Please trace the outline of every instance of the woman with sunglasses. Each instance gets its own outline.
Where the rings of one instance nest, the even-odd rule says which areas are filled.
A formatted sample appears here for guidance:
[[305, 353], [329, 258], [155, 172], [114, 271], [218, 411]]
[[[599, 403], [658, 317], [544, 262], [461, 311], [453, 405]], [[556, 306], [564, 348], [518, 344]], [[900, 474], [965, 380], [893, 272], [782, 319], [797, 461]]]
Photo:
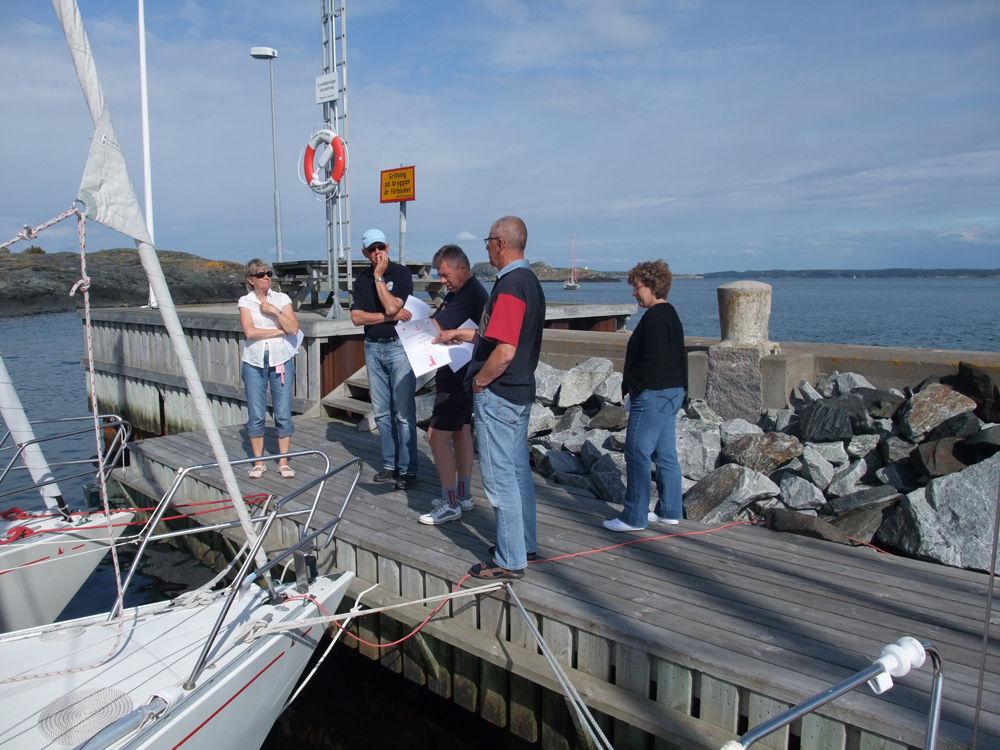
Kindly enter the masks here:
[[[278, 437], [278, 453], [289, 453], [294, 428], [291, 418], [291, 399], [295, 373], [294, 355], [297, 350], [296, 335], [300, 330], [289, 296], [271, 289], [273, 272], [266, 262], [256, 258], [246, 263], [245, 278], [249, 293], [240, 298], [238, 304], [241, 324], [246, 339], [242, 346], [241, 373], [246, 395], [248, 413], [247, 430], [254, 458], [263, 457], [267, 389], [270, 385], [274, 422]], [[281, 458], [277, 468], [283, 479], [296, 476], [286, 458]], [[260, 479], [267, 466], [258, 460], [248, 472], [252, 479]]]

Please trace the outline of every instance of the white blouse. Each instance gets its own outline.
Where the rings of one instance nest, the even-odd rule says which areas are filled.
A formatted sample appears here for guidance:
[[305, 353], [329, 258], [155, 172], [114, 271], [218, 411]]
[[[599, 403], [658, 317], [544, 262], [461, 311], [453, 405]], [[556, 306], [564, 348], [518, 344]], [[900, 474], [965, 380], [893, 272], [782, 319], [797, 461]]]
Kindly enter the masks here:
[[[241, 345], [241, 360], [255, 367], [263, 367], [264, 352], [269, 352], [268, 363], [272, 368], [289, 360], [295, 353], [295, 336], [285, 336], [266, 339], [244, 340]], [[260, 311], [260, 302], [255, 292], [251, 291], [238, 300], [238, 307], [249, 309], [254, 327], [265, 329], [276, 329], [280, 328], [273, 317], [265, 315]], [[290, 297], [284, 293], [268, 290], [267, 301], [280, 310], [291, 303]]]

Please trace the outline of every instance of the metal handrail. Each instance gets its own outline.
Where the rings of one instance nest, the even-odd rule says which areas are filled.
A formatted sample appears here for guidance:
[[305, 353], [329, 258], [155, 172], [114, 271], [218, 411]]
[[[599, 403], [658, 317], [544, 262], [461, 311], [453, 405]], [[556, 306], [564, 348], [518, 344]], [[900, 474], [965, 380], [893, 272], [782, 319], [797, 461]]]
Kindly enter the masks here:
[[[244, 584], [248, 584], [289, 556], [299, 554], [319, 536], [338, 525], [357, 486], [364, 462], [359, 458], [354, 458], [279, 500], [268, 517], [265, 525], [231, 585], [229, 594], [214, 624], [189, 677], [182, 686], [186, 690], [194, 689], [198, 678], [205, 667], [209, 655], [224, 621], [239, 591]], [[298, 542], [273, 560], [247, 576], [248, 570], [261, 546], [277, 515], [279, 509], [297, 495], [318, 484], [321, 486], [326, 480], [352, 465], [356, 467], [356, 473], [341, 509], [336, 517], [315, 532], [302, 534]], [[300, 590], [309, 584], [301, 578], [307, 574], [304, 566], [296, 566], [297, 582]], [[333, 540], [332, 532], [326, 544]]]
[[[109, 614], [108, 621], [114, 619], [124, 607], [124, 596], [138, 568], [145, 550], [150, 542], [230, 527], [237, 525], [238, 521], [191, 529], [167, 532], [154, 535], [154, 531], [184, 480], [192, 472], [215, 468], [219, 466], [218, 462], [179, 468], [175, 474], [173, 481], [158, 503], [156, 508], [139, 534], [140, 543], [135, 556], [123, 581], [120, 595]], [[252, 462], [270, 461], [307, 456], [317, 456], [323, 459], [325, 476], [330, 472], [330, 458], [320, 450], [310, 449], [262, 457], [254, 457], [230, 461], [232, 467]], [[311, 523], [323, 489], [323, 481], [316, 480], [287, 496], [285, 501], [318, 484], [317, 492], [309, 509], [304, 529]], [[300, 515], [306, 511], [300, 510], [282, 516]], [[263, 515], [251, 522], [263, 520]], [[280, 507], [276, 503], [275, 512]]]
[[[104, 414], [97, 417], [101, 422], [100, 429], [115, 429], [115, 434], [107, 448], [101, 447], [105, 480], [120, 461], [132, 433], [131, 425], [117, 414]], [[14, 465], [28, 446], [65, 439], [79, 435], [93, 433], [90, 427], [35, 438], [23, 443], [4, 446], [12, 433], [9, 428], [0, 441], [0, 451], [15, 451], [9, 461], [0, 473], [0, 486], [13, 470], [20, 470], [25, 467], [15, 467]], [[6, 497], [71, 479], [89, 475], [93, 472], [87, 471], [50, 478], [0, 493], [0, 498]], [[33, 421], [29, 424], [50, 424], [88, 420], [93, 421], [93, 416], [85, 416]], [[75, 459], [47, 463], [50, 468], [90, 463], [97, 459]]]
[[[934, 750], [936, 744], [942, 699], [944, 674], [940, 654], [933, 646], [905, 637], [882, 650], [882, 657], [863, 670], [822, 692], [774, 716], [749, 730], [737, 739], [724, 745], [722, 750], [746, 750], [763, 738], [859, 686], [867, 682], [877, 695], [892, 687], [892, 676], [904, 676], [913, 667], [921, 666], [924, 654], [931, 656], [934, 673], [925, 740], [925, 750]], [[919, 657], [908, 663], [905, 653], [903, 659], [896, 659], [896, 654], [902, 654], [901, 648], [910, 648], [906, 641], [916, 645]]]

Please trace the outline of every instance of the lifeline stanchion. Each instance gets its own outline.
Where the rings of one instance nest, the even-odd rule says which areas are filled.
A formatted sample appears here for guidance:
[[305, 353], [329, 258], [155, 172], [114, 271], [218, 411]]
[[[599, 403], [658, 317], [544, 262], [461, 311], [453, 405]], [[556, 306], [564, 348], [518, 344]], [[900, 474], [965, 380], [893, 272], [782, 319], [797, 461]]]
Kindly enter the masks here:
[[508, 594], [520, 613], [527, 627], [536, 641], [564, 691], [567, 701], [573, 709], [579, 729], [587, 734], [595, 746], [605, 750], [614, 750], [612, 745], [591, 713], [546, 642], [517, 596], [511, 583], [507, 581], [504, 585]]
[[761, 739], [866, 682], [875, 694], [882, 694], [893, 687], [893, 677], [903, 677], [912, 669], [922, 666], [927, 655], [931, 657], [934, 673], [925, 744], [926, 750], [935, 750], [942, 697], [943, 673], [941, 658], [936, 649], [910, 636], [904, 636], [895, 643], [883, 647], [880, 657], [865, 669], [824, 691], [754, 727], [738, 739], [725, 744], [721, 750], [745, 750]]

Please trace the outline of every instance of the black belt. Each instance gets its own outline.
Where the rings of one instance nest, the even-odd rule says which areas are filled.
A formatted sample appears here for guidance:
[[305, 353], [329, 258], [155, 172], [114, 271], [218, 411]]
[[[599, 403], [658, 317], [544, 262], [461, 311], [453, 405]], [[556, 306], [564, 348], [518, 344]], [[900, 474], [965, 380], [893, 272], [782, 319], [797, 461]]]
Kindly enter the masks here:
[[369, 342], [380, 343], [384, 343], [398, 341], [398, 336], [386, 337], [376, 337], [366, 336], [365, 341]]

